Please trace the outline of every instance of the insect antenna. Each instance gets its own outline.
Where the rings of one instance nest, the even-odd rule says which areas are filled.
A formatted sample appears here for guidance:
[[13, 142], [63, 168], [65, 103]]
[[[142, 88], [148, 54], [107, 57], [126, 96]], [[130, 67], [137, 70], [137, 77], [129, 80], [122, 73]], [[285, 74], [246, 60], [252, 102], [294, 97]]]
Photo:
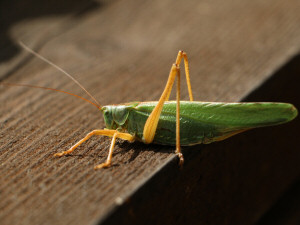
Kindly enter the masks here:
[[99, 109], [101, 110], [102, 108], [101, 106], [89, 100], [75, 94], [68, 92], [57, 89], [45, 87], [38, 86], [26, 84], [21, 84], [9, 83], [1, 82], [0, 85], [11, 86], [28, 87], [32, 88], [36, 88], [48, 90], [64, 93], [69, 95], [74, 96], [83, 100], [93, 105]]
[[[93, 105], [95, 105], [100, 109], [102, 108], [101, 104], [82, 86], [74, 77], [61, 68], [39, 54], [33, 50], [31, 49], [22, 42], [20, 41], [19, 43], [21, 46], [22, 47], [29, 52], [43, 61], [47, 63], [55, 68], [61, 72], [68, 77], [80, 87], [96, 104]], [[83, 98], [74, 94], [70, 93], [55, 89], [42, 87], [27, 85], [20, 85], [23, 86], [34, 87], [39, 88], [51, 90], [57, 91], [69, 94], [83, 99], [85, 100], [87, 100]], [[92, 103], [89, 101], [88, 101], [88, 102]]]

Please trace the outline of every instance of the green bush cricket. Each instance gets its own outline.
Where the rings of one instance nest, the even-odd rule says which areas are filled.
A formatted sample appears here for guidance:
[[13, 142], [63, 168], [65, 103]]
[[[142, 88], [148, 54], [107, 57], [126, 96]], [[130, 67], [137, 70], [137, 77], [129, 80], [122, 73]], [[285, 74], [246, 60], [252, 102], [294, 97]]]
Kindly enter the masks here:
[[[68, 150], [53, 155], [58, 157], [69, 154], [74, 151], [77, 147], [89, 139], [94, 135], [100, 135], [112, 137], [111, 143], [107, 159], [105, 162], [94, 167], [98, 169], [111, 166], [112, 162], [112, 156], [115, 144], [117, 138], [132, 142], [136, 140], [147, 144], [152, 143], [167, 145], [176, 146], [175, 152], [179, 158], [179, 164], [182, 165], [184, 161], [180, 146], [188, 146], [200, 144], [206, 144], [217, 141], [220, 141], [247, 130], [254, 128], [276, 125], [288, 122], [294, 119], [297, 115], [297, 110], [292, 104], [286, 103], [262, 102], [241, 103], [211, 102], [193, 101], [192, 90], [190, 80], [188, 61], [186, 53], [180, 50], [175, 62], [172, 66], [167, 83], [161, 96], [159, 101], [147, 102], [133, 102], [124, 104], [101, 106], [91, 94], [87, 92], [79, 82], [69, 74], [51, 62], [21, 43], [24, 48], [36, 56], [58, 69], [70, 78], [82, 88], [94, 101], [91, 101], [71, 93], [55, 89], [23, 84], [1, 84], [16, 86], [24, 86], [52, 90], [69, 94], [82, 99], [96, 106], [103, 113], [106, 129], [96, 130], [89, 133]], [[180, 101], [180, 70], [179, 65], [183, 58], [190, 101]], [[176, 77], [177, 79], [176, 101], [169, 101], [169, 97]]]

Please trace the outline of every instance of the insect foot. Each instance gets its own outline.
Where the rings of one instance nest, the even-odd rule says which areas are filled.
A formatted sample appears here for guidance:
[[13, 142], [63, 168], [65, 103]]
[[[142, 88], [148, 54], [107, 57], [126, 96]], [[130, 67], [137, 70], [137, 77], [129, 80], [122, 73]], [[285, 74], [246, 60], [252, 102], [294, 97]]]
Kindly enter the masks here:
[[100, 164], [94, 167], [95, 171], [96, 170], [104, 168], [107, 168], [111, 166], [111, 163], [110, 162], [107, 162]]
[[52, 156], [56, 157], [60, 157], [68, 154], [70, 153], [67, 151], [62, 151], [64, 152], [57, 153]]
[[180, 152], [175, 154], [179, 157], [179, 166], [182, 167], [184, 163], [184, 158], [182, 153]]

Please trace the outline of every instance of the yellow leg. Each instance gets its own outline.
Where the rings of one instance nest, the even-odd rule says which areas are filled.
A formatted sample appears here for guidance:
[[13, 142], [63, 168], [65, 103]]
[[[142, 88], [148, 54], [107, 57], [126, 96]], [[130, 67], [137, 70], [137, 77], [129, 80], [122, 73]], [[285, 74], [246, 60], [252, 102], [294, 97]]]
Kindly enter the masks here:
[[105, 167], [109, 167], [111, 164], [112, 155], [116, 140], [116, 138], [118, 138], [132, 142], [135, 138], [131, 134], [118, 132], [117, 130], [112, 130], [107, 129], [103, 130], [95, 130], [86, 135], [86, 136], [70, 148], [69, 150], [54, 154], [54, 156], [58, 156], [58, 157], [69, 154], [74, 151], [77, 147], [89, 139], [94, 135], [100, 135], [113, 137], [112, 140], [110, 148], [108, 157], [105, 163], [103, 163], [95, 167], [95, 169], [99, 169]]
[[178, 70], [177, 75], [177, 90], [176, 99], [177, 103], [176, 108], [176, 149], [175, 153], [178, 155], [179, 159], [179, 165], [182, 166], [184, 162], [184, 158], [181, 152], [180, 145], [180, 70]]
[[169, 97], [176, 76], [178, 71], [179, 71], [179, 67], [175, 64], [172, 65], [172, 66], [166, 86], [156, 106], [151, 113], [146, 122], [144, 128], [143, 132], [143, 136], [145, 143], [150, 143], [153, 141], [157, 127], [157, 126], [162, 109], [165, 101], [167, 101]]
[[177, 54], [176, 64], [179, 65], [181, 61], [182, 57], [184, 59], [184, 63], [185, 69], [186, 79], [190, 101], [193, 101], [193, 97], [191, 85], [190, 80], [189, 68], [187, 54], [185, 52], [181, 51], [179, 51], [178, 56]]
[[179, 164], [182, 165], [184, 161], [184, 159], [180, 149], [180, 72], [179, 65], [183, 57], [184, 61], [187, 84], [190, 98], [190, 101], [193, 101], [192, 89], [191, 88], [188, 63], [187, 55], [183, 51], [179, 51], [176, 59], [176, 63], [172, 65], [168, 80], [164, 90], [156, 106], [146, 121], [145, 126], [143, 132], [143, 138], [146, 143], [150, 143], [153, 141], [156, 131], [161, 112], [165, 101], [168, 101], [176, 75], [177, 77], [177, 95], [176, 100], [177, 98], [176, 117], [176, 153], [180, 160]]
[[109, 152], [106, 162], [105, 162], [94, 167], [95, 170], [98, 169], [109, 167], [111, 165], [111, 161], [114, 148], [116, 140], [118, 133], [117, 131], [113, 136], [111, 144], [109, 151]]

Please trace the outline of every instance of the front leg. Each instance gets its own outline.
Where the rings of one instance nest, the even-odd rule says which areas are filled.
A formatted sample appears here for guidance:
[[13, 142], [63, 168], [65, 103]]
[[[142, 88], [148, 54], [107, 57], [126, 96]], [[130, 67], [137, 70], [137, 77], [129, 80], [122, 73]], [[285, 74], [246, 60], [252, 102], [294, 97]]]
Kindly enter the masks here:
[[101, 169], [99, 168], [109, 167], [111, 164], [112, 155], [116, 140], [116, 138], [118, 138], [132, 142], [135, 138], [131, 134], [118, 132], [117, 130], [112, 130], [107, 129], [103, 130], [95, 130], [87, 134], [84, 138], [79, 141], [68, 150], [63, 152], [54, 154], [54, 156], [56, 156], [60, 157], [64, 155], [67, 155], [74, 151], [77, 147], [89, 139], [94, 135], [100, 135], [113, 137], [110, 148], [108, 157], [105, 163], [95, 166], [95, 169]]

